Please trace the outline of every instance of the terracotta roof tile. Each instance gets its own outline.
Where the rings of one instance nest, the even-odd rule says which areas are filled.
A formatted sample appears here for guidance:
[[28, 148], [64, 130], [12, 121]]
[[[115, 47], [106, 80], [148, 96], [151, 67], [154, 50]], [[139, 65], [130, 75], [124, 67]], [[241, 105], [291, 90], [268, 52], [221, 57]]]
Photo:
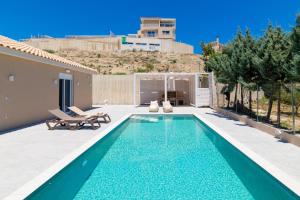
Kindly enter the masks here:
[[0, 46], [4, 47], [18, 51], [25, 53], [26, 53], [40, 57], [54, 61], [66, 64], [68, 65], [75, 70], [83, 70], [90, 73], [97, 73], [97, 71], [80, 64], [66, 59], [56, 55], [48, 53], [48, 52], [42, 50], [31, 46], [22, 42], [18, 42], [16, 41], [1, 35], [0, 36]]

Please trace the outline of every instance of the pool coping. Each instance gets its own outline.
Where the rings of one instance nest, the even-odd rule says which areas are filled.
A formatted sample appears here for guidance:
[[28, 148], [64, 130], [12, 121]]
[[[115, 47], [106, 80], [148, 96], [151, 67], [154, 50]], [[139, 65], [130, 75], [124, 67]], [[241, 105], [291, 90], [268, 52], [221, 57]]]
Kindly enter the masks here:
[[57, 162], [53, 165], [48, 168], [40, 174], [32, 179], [32, 180], [26, 183], [22, 186], [4, 198], [4, 200], [11, 200], [24, 199], [34, 192], [35, 191], [41, 186], [58, 173], [69, 164], [79, 156], [86, 151], [105, 136], [127, 119], [133, 114], [129, 113], [122, 117], [104, 130], [99, 133], [99, 135], [97, 135], [92, 138], [87, 142], [82, 145], [77, 149], [73, 151]]
[[34, 192], [41, 186], [58, 173], [69, 164], [87, 150], [118, 126], [129, 118], [133, 115], [192, 115], [202, 121], [213, 130], [222, 137], [244, 154], [255, 163], [261, 167], [289, 189], [293, 192], [300, 197], [300, 182], [295, 181], [295, 180], [283, 171], [278, 168], [244, 145], [232, 137], [224, 131], [220, 129], [215, 125], [198, 114], [193, 112], [189, 113], [129, 113], [122, 117], [97, 135], [95, 136], [75, 150], [70, 153], [53, 165], [48, 168], [30, 181], [26, 183], [22, 186], [4, 198], [5, 200], [18, 199], [24, 199]]
[[198, 114], [194, 113], [193, 115], [202, 121], [213, 130], [222, 137], [244, 154], [255, 163], [261, 167], [281, 183], [300, 197], [300, 182], [297, 181], [289, 175], [271, 163], [269, 162], [261, 156], [250, 149], [229, 135], [224, 131], [220, 129], [215, 125], [207, 120], [203, 117]]

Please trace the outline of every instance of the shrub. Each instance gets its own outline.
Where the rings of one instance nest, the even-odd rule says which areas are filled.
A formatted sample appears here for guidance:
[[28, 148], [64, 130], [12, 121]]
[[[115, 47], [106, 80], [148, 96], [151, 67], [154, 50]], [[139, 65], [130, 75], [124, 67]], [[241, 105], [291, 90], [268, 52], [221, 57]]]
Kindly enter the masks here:
[[113, 75], [127, 75], [127, 73], [123, 72], [117, 72], [113, 73]]
[[154, 69], [154, 65], [150, 63], [146, 63], [144, 66], [144, 67], [148, 73], [149, 72], [152, 71]]
[[[283, 103], [287, 104], [288, 105], [292, 105], [292, 96], [291, 91], [282, 90], [282, 99]], [[300, 104], [300, 90], [294, 89], [294, 100], [295, 112], [297, 115], [299, 110]]]
[[172, 64], [176, 64], [178, 62], [176, 61], [178, 60], [174, 59], [169, 62]]
[[135, 72], [142, 73], [148, 72], [147, 69], [139, 67], [135, 70]]
[[42, 49], [45, 51], [51, 54], [54, 54], [56, 52], [54, 50], [48, 49]]

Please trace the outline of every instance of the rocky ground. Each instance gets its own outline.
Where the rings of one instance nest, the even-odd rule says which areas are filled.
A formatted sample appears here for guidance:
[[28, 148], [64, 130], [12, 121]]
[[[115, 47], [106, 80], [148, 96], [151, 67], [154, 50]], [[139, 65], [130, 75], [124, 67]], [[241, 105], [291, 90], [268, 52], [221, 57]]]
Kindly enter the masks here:
[[71, 50], [63, 50], [55, 52], [50, 52], [60, 56], [61, 56], [79, 63], [89, 67], [97, 69], [100, 74], [130, 74], [136, 72], [199, 72], [204, 72], [204, 64], [200, 54], [173, 54], [157, 52], [128, 51], [122, 52], [103, 52], [81, 51], [75, 50], [69, 49]]

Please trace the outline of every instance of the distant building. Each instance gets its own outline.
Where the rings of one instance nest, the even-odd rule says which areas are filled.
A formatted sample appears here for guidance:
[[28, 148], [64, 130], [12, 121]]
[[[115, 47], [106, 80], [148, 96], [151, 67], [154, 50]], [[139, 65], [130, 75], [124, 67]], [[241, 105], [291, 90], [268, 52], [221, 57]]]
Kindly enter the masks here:
[[168, 53], [193, 54], [194, 52], [194, 46], [175, 41], [176, 35], [176, 19], [166, 18], [147, 18], [141, 17], [141, 28], [137, 34], [119, 35], [110, 34], [108, 35], [102, 35], [66, 36], [63, 38], [53, 38], [49, 36], [40, 36], [24, 40], [24, 42], [35, 47], [46, 50], [51, 50], [55, 51], [71, 49], [102, 52], [131, 51], [137, 50], [140, 51], [156, 51]]
[[223, 51], [224, 47], [224, 45], [220, 43], [219, 38], [220, 37], [216, 37], [216, 40], [212, 42], [208, 43], [211, 44], [213, 49], [214, 49], [214, 51], [219, 53]]
[[137, 34], [139, 38], [148, 38], [167, 39], [176, 40], [176, 19], [172, 18], [168, 18], [150, 17], [142, 17], [141, 20], [140, 29]]
[[167, 53], [190, 54], [194, 54], [194, 50], [193, 46], [183, 43], [178, 42], [171, 40], [152, 38], [147, 38], [129, 37], [123, 36], [121, 42], [121, 46], [120, 44], [121, 51], [130, 51], [134, 50], [141, 51], [157, 51]]

